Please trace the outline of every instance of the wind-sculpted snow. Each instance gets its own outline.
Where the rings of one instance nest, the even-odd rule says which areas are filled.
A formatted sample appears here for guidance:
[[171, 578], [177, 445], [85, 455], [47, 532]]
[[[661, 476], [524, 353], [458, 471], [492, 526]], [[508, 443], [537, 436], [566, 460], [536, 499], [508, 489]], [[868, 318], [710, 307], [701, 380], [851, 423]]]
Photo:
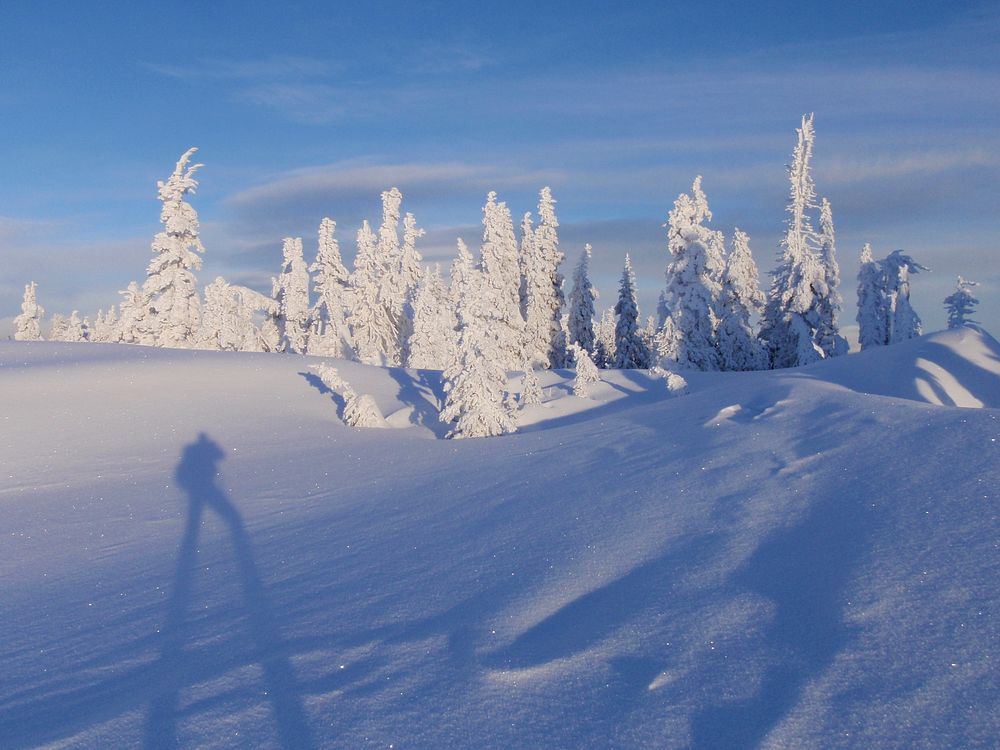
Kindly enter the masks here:
[[[307, 367], [315, 358], [37, 342], [0, 343], [0, 516], [6, 539], [0, 547], [0, 747], [354, 747], [992, 748], [1000, 734], [1000, 682], [997, 678], [1000, 448], [998, 344], [985, 333], [965, 328], [789, 371], [685, 374], [689, 395], [672, 396], [661, 378], [638, 372], [603, 372], [586, 399], [572, 396], [572, 371], [539, 371], [543, 402], [520, 413], [521, 430], [502, 437], [448, 442], [436, 417], [441, 373], [336, 363], [337, 371], [359, 392], [370, 393], [393, 429], [348, 429], [336, 398]], [[985, 408], [957, 410], [959, 386]]]

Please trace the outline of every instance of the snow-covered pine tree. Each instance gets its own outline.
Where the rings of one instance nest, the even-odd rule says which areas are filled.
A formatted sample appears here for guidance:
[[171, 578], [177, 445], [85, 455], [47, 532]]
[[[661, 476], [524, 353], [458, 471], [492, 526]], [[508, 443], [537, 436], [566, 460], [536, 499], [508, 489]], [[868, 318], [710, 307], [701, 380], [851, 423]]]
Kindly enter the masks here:
[[614, 368], [623, 369], [645, 368], [649, 366], [650, 353], [639, 336], [639, 315], [635, 277], [630, 257], [627, 253], [619, 288], [619, 295], [614, 310], [616, 316]]
[[383, 348], [382, 355], [386, 364], [399, 366], [402, 362], [403, 320], [407, 289], [403, 279], [402, 252], [399, 236], [400, 211], [402, 195], [398, 189], [394, 187], [382, 193], [383, 221], [379, 231], [375, 262], [379, 304], [385, 309], [381, 315], [389, 329]]
[[345, 394], [344, 419], [347, 426], [369, 428], [381, 428], [387, 426], [384, 418], [373, 397], [368, 394], [357, 394], [352, 390]]
[[68, 342], [83, 342], [87, 340], [87, 332], [83, 321], [79, 316], [78, 311], [73, 310], [67, 322], [65, 331], [62, 340]]
[[831, 206], [827, 199], [823, 197], [820, 208], [820, 214], [819, 257], [823, 267], [826, 293], [817, 297], [815, 305], [816, 317], [816, 342], [827, 358], [846, 354], [849, 347], [847, 341], [839, 332], [839, 316], [841, 312], [843, 300], [839, 290], [840, 280], [839, 265], [836, 258], [835, 237]]
[[232, 287], [220, 276], [204, 288], [205, 301], [202, 310], [202, 322], [197, 344], [199, 348], [212, 350], [235, 351], [241, 350], [243, 339], [240, 329], [238, 299]]
[[591, 244], [586, 244], [573, 274], [573, 285], [569, 300], [569, 311], [568, 326], [570, 343], [577, 344], [589, 353], [596, 353], [596, 340], [594, 328], [595, 301], [598, 297], [597, 290], [593, 288], [587, 272], [592, 251]]
[[26, 285], [21, 307], [21, 314], [14, 318], [15, 331], [14, 338], [19, 341], [36, 341], [42, 339], [40, 326], [40, 322], [44, 314], [44, 310], [37, 302], [37, 284], [33, 281]]
[[[238, 350], [249, 352], [265, 352], [278, 351], [280, 344], [280, 332], [277, 326], [278, 303], [271, 297], [243, 286], [229, 285], [235, 304], [235, 316], [234, 320], [235, 338], [239, 341]], [[256, 324], [256, 319], [259, 313], [264, 313], [264, 322], [259, 330]]]
[[816, 297], [825, 297], [827, 293], [825, 268], [818, 255], [818, 239], [813, 227], [810, 212], [816, 208], [816, 194], [810, 166], [815, 136], [812, 115], [803, 116], [801, 127], [797, 129], [798, 142], [793, 153], [793, 163], [788, 168], [790, 183], [790, 195], [787, 208], [786, 233], [781, 245], [782, 251], [777, 268], [772, 274], [772, 283], [763, 315], [760, 336], [767, 346], [772, 367], [776, 369], [804, 365], [821, 359], [825, 353], [816, 344]]
[[108, 341], [108, 330], [103, 309], [99, 309], [97, 313], [92, 327], [90, 331], [90, 338], [91, 342], [102, 343]]
[[615, 329], [616, 325], [614, 312], [612, 308], [606, 308], [603, 313], [595, 329], [595, 345], [594, 356], [595, 364], [600, 368], [605, 369], [613, 367], [615, 355]]
[[[523, 252], [530, 253], [523, 261], [524, 277], [525, 351], [529, 358], [535, 359], [545, 368], [563, 366], [566, 358], [565, 350], [566, 344], [561, 324], [562, 309], [564, 305], [563, 281], [560, 266], [564, 257], [558, 246], [558, 223], [550, 188], [544, 187], [541, 191], [538, 205], [539, 225], [531, 235], [531, 241], [522, 243]], [[526, 213], [522, 233], [527, 236], [530, 229], [530, 215]]]
[[542, 391], [534, 363], [530, 361], [526, 361], [523, 366], [523, 374], [520, 392], [518, 398], [518, 405], [520, 409], [530, 405], [537, 405], [542, 403]]
[[318, 298], [313, 311], [313, 327], [307, 346], [310, 354], [348, 359], [353, 351], [347, 317], [349, 285], [349, 275], [343, 263], [338, 242], [335, 236], [336, 221], [325, 217], [320, 224], [318, 232], [318, 250], [316, 260], [308, 269], [314, 276], [314, 285]]
[[497, 364], [505, 370], [515, 369], [523, 362], [525, 350], [524, 339], [525, 323], [520, 310], [520, 271], [517, 246], [510, 212], [505, 203], [496, 203], [496, 192], [489, 192], [483, 211], [484, 232], [480, 263], [481, 277], [476, 283], [483, 298], [481, 306], [491, 319], [491, 332], [496, 341]]
[[445, 403], [440, 415], [440, 421], [452, 425], [448, 438], [487, 437], [516, 431], [514, 406], [507, 393], [507, 368], [502, 359], [505, 354], [496, 333], [498, 312], [492, 304], [495, 295], [484, 294], [485, 273], [470, 268], [459, 283], [457, 301], [457, 315], [459, 323], [458, 341], [455, 358], [444, 373]]
[[725, 270], [723, 274], [720, 301], [720, 320], [717, 331], [721, 368], [728, 371], [767, 370], [768, 362], [767, 353], [752, 329], [751, 318], [761, 312], [765, 299], [759, 287], [758, 270], [751, 253], [748, 234], [737, 228], [734, 232], [731, 251], [727, 257]]
[[153, 259], [149, 265], [143, 291], [150, 299], [151, 318], [150, 330], [158, 346], [183, 347], [193, 343], [200, 326], [200, 302], [193, 270], [200, 269], [202, 260], [197, 253], [204, 253], [204, 248], [199, 238], [199, 225], [197, 213], [184, 199], [187, 194], [195, 192], [198, 184], [193, 176], [202, 164], [187, 165], [196, 148], [192, 148], [182, 155], [170, 177], [157, 183], [159, 199], [163, 202], [160, 219], [165, 229], [155, 236], [152, 245]]
[[861, 251], [857, 293], [857, 321], [859, 325], [859, 342], [861, 351], [876, 346], [883, 346], [889, 344], [888, 333], [889, 308], [886, 293], [885, 270], [880, 262], [874, 260], [870, 244], [866, 243]]
[[910, 286], [909, 275], [930, 270], [921, 265], [900, 250], [895, 250], [882, 261], [886, 283], [886, 297], [888, 301], [889, 320], [888, 327], [888, 342], [892, 344], [920, 336], [922, 331], [922, 323], [909, 301]]
[[350, 297], [352, 306], [348, 320], [359, 361], [368, 364], [383, 364], [389, 361], [388, 352], [393, 351], [398, 333], [389, 317], [388, 311], [379, 298], [380, 271], [377, 240], [366, 219], [357, 233], [357, 252], [352, 276]]
[[67, 331], [69, 323], [68, 319], [64, 315], [57, 313], [53, 313], [50, 319], [48, 340], [53, 341], [66, 341]]
[[681, 193], [668, 216], [668, 249], [672, 257], [666, 271], [666, 285], [661, 300], [661, 308], [668, 311], [673, 323], [672, 340], [668, 345], [680, 367], [702, 370], [719, 370], [720, 359], [716, 330], [718, 326], [722, 276], [725, 268], [723, 233], [703, 226], [712, 216], [698, 175], [694, 181], [691, 195]]
[[413, 305], [413, 331], [408, 343], [408, 367], [423, 369], [443, 370], [453, 358], [453, 351], [456, 343], [455, 328], [457, 323], [448, 288], [442, 279], [440, 265], [425, 272], [424, 279], [418, 289]]
[[104, 317], [104, 328], [101, 340], [105, 342], [118, 342], [118, 325], [117, 314], [115, 305], [111, 305], [106, 313]]
[[152, 326], [151, 297], [134, 281], [129, 283], [127, 289], [118, 291], [122, 298], [119, 307], [120, 312], [118, 326], [118, 340], [124, 343], [130, 343], [149, 346], [155, 345], [156, 341]]
[[947, 312], [947, 323], [948, 329], [957, 329], [969, 324], [979, 323], [971, 318], [979, 301], [972, 293], [972, 287], [977, 286], [978, 282], [965, 279], [958, 275], [956, 288], [954, 292], [944, 299], [944, 305]]
[[424, 277], [424, 272], [421, 266], [422, 257], [416, 249], [416, 240], [426, 234], [425, 230], [417, 227], [413, 214], [406, 212], [403, 222], [403, 244], [401, 249], [399, 278], [400, 284], [399, 296], [404, 302], [398, 309], [401, 363], [407, 363], [409, 356], [408, 348], [414, 325], [414, 307], [417, 290]]
[[572, 387], [574, 395], [583, 398], [589, 397], [590, 386], [600, 381], [598, 369], [591, 358], [588, 351], [576, 343], [571, 343], [568, 348], [575, 363], [575, 376]]
[[306, 352], [311, 315], [311, 308], [309, 296], [309, 272], [303, 256], [303, 244], [301, 238], [285, 238], [283, 242], [283, 267], [274, 285], [273, 294], [279, 306], [278, 321], [284, 344], [284, 350], [299, 354]]

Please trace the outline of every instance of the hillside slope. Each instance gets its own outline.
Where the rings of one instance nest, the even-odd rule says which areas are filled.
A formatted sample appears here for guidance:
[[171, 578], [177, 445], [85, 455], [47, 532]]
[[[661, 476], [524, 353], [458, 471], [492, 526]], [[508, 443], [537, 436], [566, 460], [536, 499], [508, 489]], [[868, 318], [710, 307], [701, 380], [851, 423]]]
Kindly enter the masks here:
[[589, 402], [569, 396], [565, 373], [545, 373], [548, 404], [530, 409], [518, 434], [495, 439], [447, 441], [433, 417], [440, 375], [336, 363], [358, 392], [372, 392], [392, 429], [351, 430], [340, 423], [335, 402], [308, 373], [309, 358], [161, 350], [104, 345], [0, 343], [0, 520], [7, 540], [0, 547], [0, 747], [351, 747], [988, 748], [1000, 737], [1000, 531], [996, 489], [1000, 483], [1000, 344], [968, 328], [789, 372], [692, 374], [690, 395], [671, 399], [660, 382], [638, 372], [609, 372]]

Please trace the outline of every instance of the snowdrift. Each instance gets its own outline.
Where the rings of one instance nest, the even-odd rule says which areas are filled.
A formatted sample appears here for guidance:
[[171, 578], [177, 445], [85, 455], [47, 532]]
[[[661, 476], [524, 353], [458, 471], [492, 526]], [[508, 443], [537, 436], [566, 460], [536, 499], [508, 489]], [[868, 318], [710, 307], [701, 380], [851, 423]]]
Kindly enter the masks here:
[[573, 398], [565, 371], [543, 374], [547, 403], [525, 412], [520, 433], [496, 439], [446, 441], [436, 419], [439, 373], [335, 364], [357, 392], [372, 394], [391, 429], [348, 429], [338, 419], [338, 404], [300, 357], [158, 350], [126, 346], [0, 343], [0, 516], [7, 540], [0, 547], [0, 747], [359, 747], [988, 748], [1000, 737], [998, 487], [1000, 480], [1000, 346], [986, 333], [967, 328], [796, 370], [761, 373], [692, 374], [689, 395], [671, 398], [662, 381], [641, 372], [609, 372], [588, 400]]

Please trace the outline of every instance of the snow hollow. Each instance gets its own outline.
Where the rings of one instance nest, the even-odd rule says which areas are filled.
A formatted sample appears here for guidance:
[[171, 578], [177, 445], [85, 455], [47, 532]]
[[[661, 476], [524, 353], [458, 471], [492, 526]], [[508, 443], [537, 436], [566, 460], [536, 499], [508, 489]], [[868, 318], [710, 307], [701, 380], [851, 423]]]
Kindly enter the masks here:
[[1000, 533], [996, 489], [1000, 481], [1000, 345], [984, 331], [962, 328], [799, 368], [756, 372], [686, 372], [689, 393], [678, 397], [644, 370], [604, 370], [585, 398], [573, 395], [571, 370], [539, 371], [543, 403], [527, 407], [514, 434], [488, 440], [443, 440], [441, 372], [335, 362], [342, 376], [373, 397], [385, 421], [383, 429], [347, 428], [338, 402], [308, 366], [319, 358], [41, 342], [0, 342], [0, 513], [5, 540], [0, 547], [0, 747], [689, 748], [993, 748], [1000, 737]]

